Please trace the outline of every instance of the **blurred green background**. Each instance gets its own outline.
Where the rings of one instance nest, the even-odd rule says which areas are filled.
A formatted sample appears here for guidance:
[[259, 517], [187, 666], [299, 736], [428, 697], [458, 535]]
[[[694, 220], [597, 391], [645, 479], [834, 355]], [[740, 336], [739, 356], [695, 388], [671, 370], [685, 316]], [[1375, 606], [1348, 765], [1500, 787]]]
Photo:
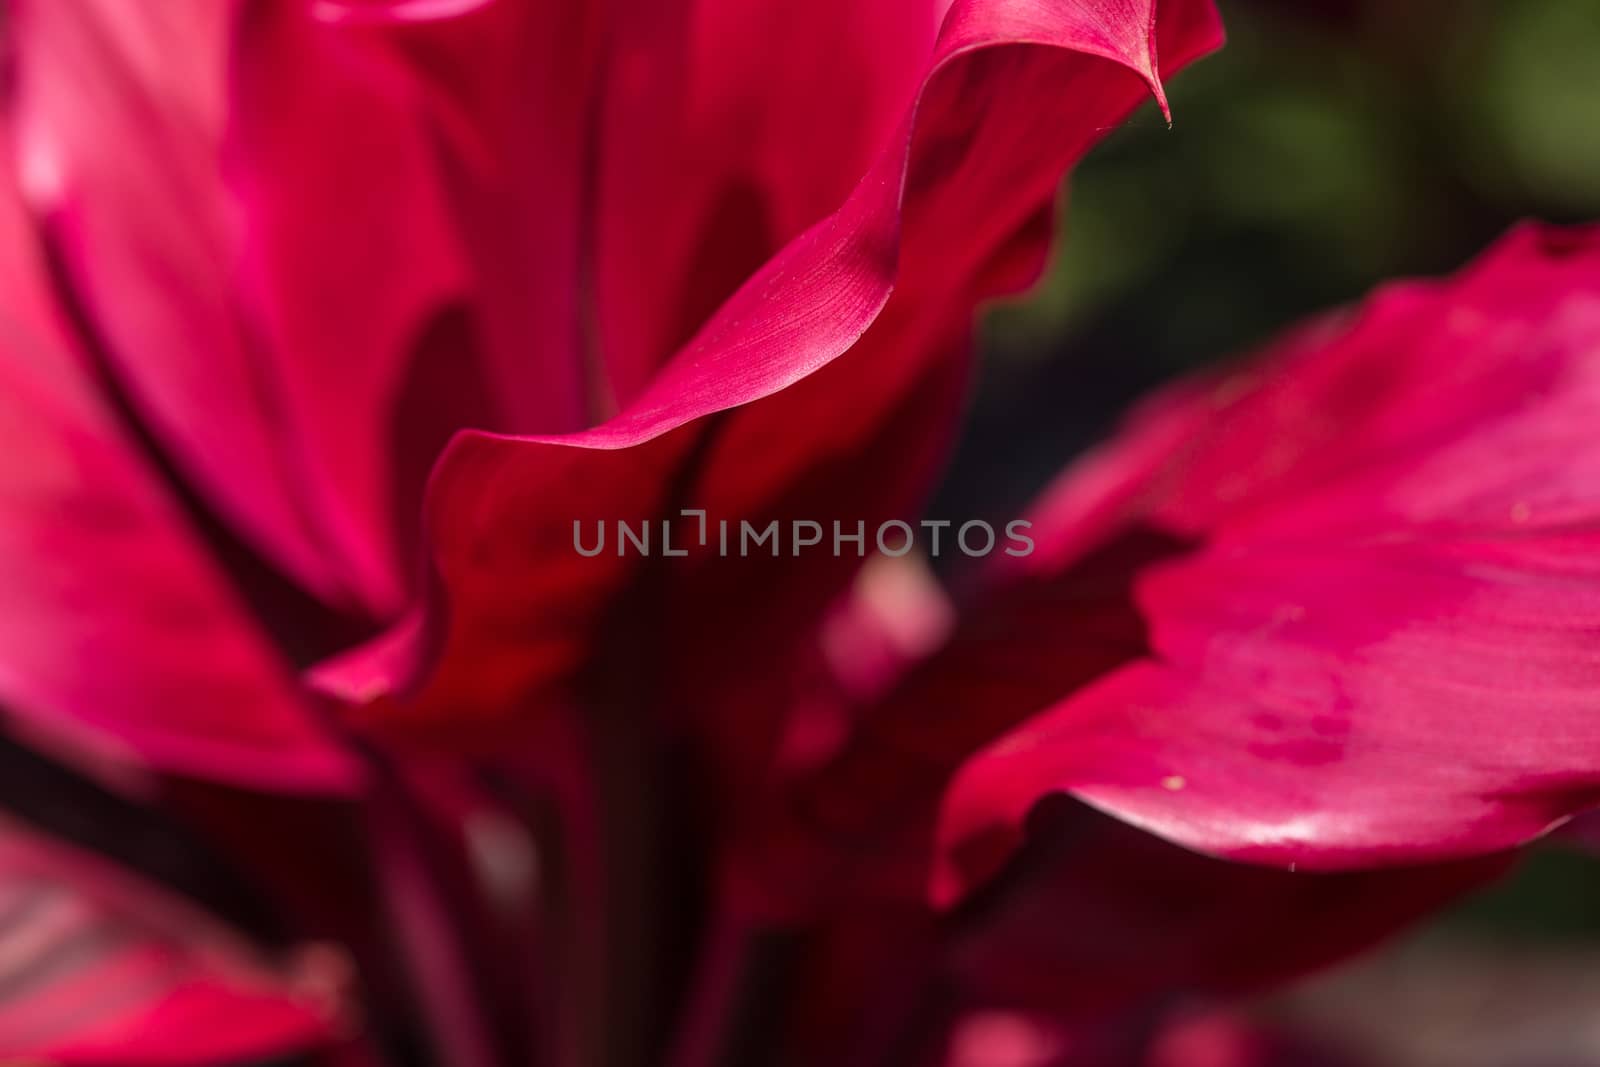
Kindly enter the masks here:
[[[1244, 351], [1305, 314], [1353, 300], [1386, 278], [1455, 270], [1518, 219], [1600, 220], [1600, 0], [1221, 0], [1230, 43], [1171, 82], [1172, 129], [1150, 105], [1081, 165], [1066, 196], [1057, 260], [1034, 292], [991, 311], [983, 327], [979, 386], [951, 472], [930, 514], [1011, 517], [1071, 457], [1108, 431], [1134, 397], [1181, 372]], [[1264, 1011], [1361, 1047], [1363, 1061], [1413, 1066], [1600, 1064], [1600, 862], [1580, 851], [1547, 844], [1504, 882], [1384, 952], [1275, 1000]]]

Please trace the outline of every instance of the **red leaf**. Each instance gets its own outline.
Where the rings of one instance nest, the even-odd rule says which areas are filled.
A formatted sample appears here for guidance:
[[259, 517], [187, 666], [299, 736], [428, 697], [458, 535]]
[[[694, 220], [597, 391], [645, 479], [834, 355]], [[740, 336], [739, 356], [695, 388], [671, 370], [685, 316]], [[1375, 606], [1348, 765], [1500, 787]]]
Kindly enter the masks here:
[[[938, 893], [947, 900], [1004, 857], [1027, 810], [1045, 793], [1066, 789], [1149, 830], [1206, 852], [1325, 869], [1421, 861], [1493, 852], [1529, 840], [1600, 797], [1593, 712], [1600, 698], [1600, 579], [1593, 528], [1600, 509], [1600, 375], [1600, 248], [1595, 233], [1521, 230], [1455, 280], [1387, 289], [1353, 320], [1331, 320], [1292, 335], [1256, 365], [1210, 390], [1187, 385], [1157, 401], [1120, 441], [1053, 492], [1041, 514], [1046, 539], [1067, 515], [1127, 514], [1197, 540], [1198, 551], [1148, 569], [1137, 582], [1139, 612], [1150, 624], [1151, 654], [1058, 701], [969, 762], [948, 795]], [[1108, 495], [1099, 471], [1137, 471]]]
[[[795, 238], [748, 280], [616, 418], [580, 434], [517, 438], [465, 433], [455, 440], [434, 473], [427, 509], [440, 593], [413, 653], [355, 669], [380, 691], [419, 682], [407, 699], [378, 709], [392, 723], [494, 723], [511, 707], [559, 704], [603, 619], [634, 575], [628, 560], [576, 557], [571, 523], [663, 516], [677, 506], [704, 506], [735, 518], [806, 497], [807, 479], [846, 463], [853, 447], [872, 446], [854, 463], [857, 488], [897, 503], [913, 495], [949, 427], [949, 412], [879, 441], [907, 394], [960, 376], [975, 287], [1047, 201], [1065, 169], [1155, 81], [1152, 6], [983, 1], [953, 8], [928, 64], [917, 99], [842, 205]], [[1159, 27], [1169, 68], [1217, 44], [1218, 30], [1209, 4], [1166, 4]], [[785, 628], [802, 643], [815, 613], [853, 568], [821, 576], [805, 569], [794, 580], [804, 607]], [[678, 475], [705, 429], [700, 417], [745, 404], [705, 446], [692, 475]], [[834, 372], [818, 373], [847, 351]]]
[[103, 865], [8, 826], [0, 826], [0, 1058], [105, 1067], [188, 1067], [301, 1054], [340, 1043], [341, 964], [325, 951], [308, 952], [282, 964], [269, 962], [229, 931], [176, 900]]
[[274, 654], [156, 476], [97, 395], [92, 378], [57, 315], [10, 182], [0, 184], [0, 276], [7, 296], [0, 343], [0, 616], [0, 707], [43, 731], [120, 760], [135, 756], [158, 768], [251, 785], [319, 791], [351, 790], [359, 776], [353, 762], [327, 738], [300, 697], [289, 667]]

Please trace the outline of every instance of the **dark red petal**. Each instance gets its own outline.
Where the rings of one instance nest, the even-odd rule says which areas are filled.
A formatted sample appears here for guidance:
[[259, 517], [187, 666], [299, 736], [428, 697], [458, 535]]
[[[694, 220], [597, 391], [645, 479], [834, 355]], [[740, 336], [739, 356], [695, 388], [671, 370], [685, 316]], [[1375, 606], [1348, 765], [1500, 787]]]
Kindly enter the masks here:
[[[1136, 595], [1151, 631], [1152, 654], [1051, 707], [970, 761], [948, 795], [938, 891], [948, 899], [1004, 856], [1025, 812], [1043, 793], [1063, 789], [1196, 849], [1269, 862], [1331, 868], [1467, 856], [1518, 845], [1600, 798], [1594, 713], [1600, 705], [1600, 571], [1594, 521], [1600, 512], [1600, 374], [1600, 241], [1594, 231], [1561, 234], [1525, 228], [1454, 281], [1389, 289], [1356, 318], [1299, 332], [1255, 367], [1209, 391], [1187, 386], [1157, 407], [1096, 465], [1142, 470], [1124, 483], [1125, 510], [1202, 540], [1202, 550], [1147, 570]], [[1058, 489], [1042, 514], [1058, 517], [1104, 509], [1092, 465]], [[1173, 426], [1196, 430], [1155, 464], [1133, 458]]]
[[[572, 549], [572, 522], [662, 515], [664, 507], [783, 503], [782, 488], [875, 434], [906, 393], [950, 370], [951, 329], [967, 330], [962, 314], [928, 321], [931, 309], [970, 308], [970, 283], [1051, 195], [1064, 169], [1155, 82], [1152, 6], [1003, 2], [961, 3], [948, 18], [917, 104], [841, 208], [796, 238], [734, 294], [626, 411], [592, 430], [568, 436], [514, 438], [469, 434], [458, 437], [435, 471], [428, 509], [435, 561], [451, 614], [448, 634], [426, 625], [421, 632], [443, 638], [442, 657], [404, 715], [435, 722], [497, 716], [517, 698], [551, 684], [584, 652], [599, 611], [631, 575], [616, 558], [580, 559]], [[878, 322], [888, 322], [884, 346], [831, 379], [831, 388], [801, 387], [733, 416], [707, 448], [704, 496], [693, 481], [670, 494], [661, 480], [679, 467], [704, 429], [692, 420], [768, 396], [828, 365]], [[1163, 7], [1164, 59], [1176, 66], [1218, 42], [1213, 9], [1199, 2]], [[901, 439], [855, 474], [893, 500]], [[948, 420], [910, 436], [925, 459]], [[899, 311], [880, 317], [893, 289]]]
[[[777, 395], [722, 417], [714, 426], [689, 497], [713, 516], [726, 516], [735, 533], [743, 520], [758, 528], [777, 521], [786, 543], [779, 557], [756, 549], [748, 556], [703, 554], [680, 565], [661, 568], [660, 631], [666, 666], [658, 707], [705, 738], [708, 758], [723, 786], [758, 788], [770, 782], [779, 735], [798, 727], [797, 695], [803, 692], [809, 649], [824, 619], [874, 546], [882, 522], [915, 516], [945, 455], [968, 388], [968, 329], [936, 319], [913, 329], [911, 309], [893, 302], [866, 336], [842, 359]], [[823, 543], [797, 555], [789, 543], [796, 518], [816, 523]], [[923, 363], [919, 377], [894, 383], [892, 367]], [[861, 535], [861, 545], [834, 539], [836, 522], [841, 536]]]
[[[845, 906], [866, 894], [902, 902], [924, 895], [941, 797], [962, 762], [1053, 700], [1142, 655], [1147, 647], [1144, 626], [1132, 601], [1132, 577], [1152, 561], [1183, 550], [1183, 543], [1151, 531], [1134, 531], [1103, 546], [1066, 570], [993, 589], [978, 609], [959, 613], [949, 639], [857, 712], [844, 739], [825, 761], [777, 789], [771, 808], [748, 820], [735, 869], [743, 905], [786, 916]], [[907, 622], [888, 617], [877, 623], [878, 629]]]
[[46, 842], [7, 824], [0, 827], [0, 1058], [99, 1067], [194, 1067], [308, 1053], [340, 1043], [343, 973], [333, 950], [314, 951], [282, 964], [264, 959], [235, 934], [179, 901], [92, 858]]
[[[884, 521], [914, 519], [947, 453], [968, 387], [971, 326], [978, 301], [1034, 275], [1048, 247], [1050, 211], [1061, 174], [1144, 94], [1139, 81], [1103, 64], [1067, 61], [1047, 48], [989, 48], [961, 54], [962, 34], [1020, 30], [1031, 19], [1065, 18], [1066, 12], [960, 5], [952, 7], [941, 44], [962, 57], [926, 82], [918, 106], [902, 208], [903, 238], [894, 293], [866, 333], [843, 356], [772, 397], [724, 415], [689, 493], [698, 507], [760, 524], [804, 518], [820, 525], [826, 539], [860, 528], [870, 540]], [[672, 663], [687, 681], [675, 687], [713, 741], [714, 758], [730, 774], [770, 780], [772, 736], [783, 726], [780, 715], [751, 716], [750, 707], [780, 707], [793, 699], [794, 652], [859, 568], [860, 556], [841, 540], [841, 547], [778, 560], [756, 555], [671, 570], [674, 609], [663, 629], [672, 645]], [[1209, 6], [1164, 6], [1161, 21], [1141, 32], [1156, 35], [1170, 72], [1215, 40], [1216, 27]], [[1097, 127], [1083, 124], [1090, 113], [1111, 116]], [[1026, 108], [1009, 106], [1012, 96], [1032, 101]], [[1124, 33], [1129, 27], [1103, 12]], [[946, 553], [955, 532], [945, 530]]]
[[948, 967], [969, 1003], [1047, 1014], [1077, 1027], [1125, 1024], [1179, 996], [1236, 996], [1268, 987], [1351, 954], [1506, 871], [1510, 857], [1499, 855], [1448, 864], [1389, 870], [1324, 874], [1275, 870], [1200, 856], [1074, 802], [1059, 799], [1039, 811], [1027, 847], [1003, 877], [965, 913], [956, 916]]
[[779, 248], [842, 204], [898, 127], [927, 68], [947, 0], [781, 0], [756, 5], [732, 0], [653, 2], [624, 5], [618, 13], [599, 127], [594, 254], [598, 339], [611, 394], [625, 406], [714, 310]]
[[1510, 863], [1507, 855], [1397, 870], [1330, 874], [1292, 873], [1208, 858], [1176, 846], [1060, 796], [1035, 811], [1027, 845], [1002, 876], [960, 909], [936, 918], [910, 901], [882, 909], [858, 902], [809, 935], [812, 949], [799, 973], [791, 1040], [802, 1059], [844, 1055], [860, 1046], [897, 1049], [897, 1061], [966, 1065], [1112, 1065], [1142, 1063], [1155, 1035], [1179, 1013], [1224, 1005], [1350, 956], [1500, 875]]
[[[551, 434], [577, 430], [593, 423], [602, 387], [596, 367], [597, 324], [592, 289], [597, 112], [609, 38], [625, 14], [610, 3], [553, 4], [523, 0], [497, 0], [455, 18], [367, 33], [351, 32], [336, 38], [362, 53], [401, 62], [417, 88], [418, 120], [425, 120], [437, 158], [435, 169], [469, 272], [463, 298], [472, 316], [474, 356], [492, 390], [489, 417], [457, 423], [482, 429]], [[362, 120], [362, 109], [350, 108], [339, 115], [334, 127]]]
[[6, 295], [0, 344], [0, 584], [6, 600], [0, 615], [0, 707], [71, 746], [81, 744], [118, 758], [136, 757], [159, 768], [260, 786], [322, 790], [351, 789], [358, 775], [354, 766], [324, 735], [300, 699], [293, 677], [269, 648], [155, 476], [96, 395], [91, 378], [56, 314], [13, 189], [0, 185], [0, 274]]

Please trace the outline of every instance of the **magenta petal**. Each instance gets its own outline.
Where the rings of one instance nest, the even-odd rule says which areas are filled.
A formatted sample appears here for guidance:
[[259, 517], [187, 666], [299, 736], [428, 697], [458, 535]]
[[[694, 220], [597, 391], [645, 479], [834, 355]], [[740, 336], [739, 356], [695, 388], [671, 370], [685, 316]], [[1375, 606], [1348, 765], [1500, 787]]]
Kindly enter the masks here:
[[1258, 551], [1246, 560], [1204, 556], [1162, 569], [1145, 585], [1161, 661], [1129, 667], [1019, 728], [978, 758], [955, 784], [948, 833], [969, 836], [968, 814], [1006, 797], [1035, 796], [1068, 782], [1075, 793], [1155, 832], [1206, 851], [1279, 864], [1334, 868], [1475, 854], [1519, 844], [1600, 797], [1592, 766], [1600, 731], [1588, 728], [1600, 683], [1592, 636], [1600, 626], [1600, 572], [1591, 538], [1560, 546], [1430, 542], [1344, 551]]
[[[220, 175], [241, 221], [234, 293], [259, 342], [252, 365], [278, 400], [256, 409], [264, 420], [279, 410], [281, 445], [303, 472], [294, 485], [299, 499], [344, 558], [343, 578], [373, 614], [391, 617], [409, 594], [417, 559], [412, 516], [428, 469], [458, 419], [492, 426], [469, 327], [448, 328], [472, 281], [466, 253], [451, 211], [434, 131], [426, 123], [435, 95], [376, 34], [322, 27], [291, 5], [263, 5], [237, 26], [229, 63], [228, 125]], [[220, 446], [239, 430], [221, 425], [204, 431], [227, 435], [191, 444]], [[406, 403], [420, 380], [429, 394], [425, 406]], [[285, 78], [285, 70], [310, 68], [316, 77]], [[449, 368], [431, 376], [430, 359]]]
[[[697, 506], [759, 524], [805, 517], [826, 531], [876, 530], [884, 521], [914, 519], [949, 447], [968, 387], [971, 326], [977, 301], [1033, 275], [1048, 245], [1050, 207], [1060, 177], [1092, 142], [1147, 92], [1143, 83], [1110, 65], [1046, 50], [996, 48], [969, 54], [929, 79], [920, 100], [902, 209], [903, 235], [894, 294], [863, 336], [841, 357], [771, 397], [726, 414], [717, 424], [689, 492]], [[777, 715], [751, 716], [748, 707], [783, 707], [795, 691], [794, 650], [814, 633], [820, 618], [861, 564], [847, 545], [838, 555], [825, 551], [797, 559], [714, 559], [690, 573], [679, 567], [672, 574], [669, 660], [685, 680], [680, 699], [695, 711], [728, 773], [766, 782]], [[1165, 7], [1158, 31], [1170, 71], [1215, 40], [1209, 7]], [[1003, 27], [1018, 13], [1006, 6], [984, 9], [953, 8], [944, 46], [960, 38], [962, 18], [981, 18]], [[1025, 109], [1007, 106], [1012, 93], [1035, 102]], [[1096, 126], [1084, 125], [1096, 113], [1107, 118]]]
[[[1593, 719], [1600, 702], [1600, 542], [1592, 531], [1600, 508], [1600, 400], [1600, 241], [1594, 231], [1565, 234], [1525, 228], [1454, 281], [1387, 290], [1356, 319], [1299, 332], [1252, 369], [1207, 394], [1186, 386], [1129, 436], [1133, 448], [1146, 447], [1161, 420], [1195, 431], [1133, 481], [1126, 511], [1197, 538], [1200, 550], [1149, 569], [1137, 584], [1137, 603], [1150, 628], [1150, 654], [1034, 717], [969, 762], [947, 796], [937, 892], [949, 899], [1005, 856], [1027, 810], [1045, 793], [1063, 789], [1167, 837], [1207, 852], [1326, 869], [1472, 855], [1520, 844], [1600, 799], [1600, 732]], [[1092, 474], [1061, 485], [1044, 515], [1094, 510]]]
[[0, 581], [5, 607], [0, 613], [0, 709], [68, 742], [96, 742], [122, 757], [135, 756], [159, 768], [252, 785], [319, 790], [351, 788], [357, 776], [354, 766], [324, 735], [300, 699], [292, 675], [271, 651], [171, 499], [99, 400], [49, 301], [28, 230], [13, 196], [0, 195], [0, 275], [7, 295], [0, 358]]
[[381, 615], [396, 609], [406, 588], [406, 565], [393, 535], [394, 493], [390, 469], [396, 405], [424, 328], [465, 285], [465, 268], [445, 211], [421, 90], [393, 56], [313, 20], [303, 4], [176, 3], [132, 6], [100, 0], [65, 5], [30, 1], [15, 5], [17, 157], [25, 192], [59, 253], [67, 282], [103, 342], [113, 371], [180, 470], [267, 556], [328, 600]]
[[[841, 207], [797, 237], [737, 291], [624, 412], [593, 430], [548, 442], [590, 448], [622, 448], [641, 443], [695, 418], [764, 397], [810, 374], [848, 349], [877, 318], [894, 287], [912, 285], [925, 300], [953, 282], [965, 282], [1054, 189], [1064, 169], [1113, 121], [1131, 109], [1143, 87], [1156, 88], [1153, 4], [1134, 2], [1087, 10], [1076, 4], [990, 0], [959, 5], [948, 16], [920, 92], [905, 120]], [[1178, 41], [1173, 63], [1180, 63], [1220, 43], [1210, 6], [1196, 1], [1167, 16]], [[1042, 93], [1073, 101], [1074, 125], [1053, 129], [1052, 152], [1045, 160], [1026, 154], [1037, 125], [1023, 120]], [[1010, 198], [998, 203], [990, 196], [1003, 188]], [[978, 84], [984, 88], [981, 105], [971, 95]]]
[[179, 901], [111, 867], [5, 825], [0, 825], [0, 1016], [0, 1057], [9, 1062], [42, 1062], [99, 1067], [200, 1067], [221, 1062], [252, 1062], [324, 1049], [341, 1042], [338, 997], [344, 976], [335, 957], [310, 953], [297, 962], [276, 963], [253, 951], [238, 935]]
[[[863, 358], [827, 392], [797, 389], [774, 399], [771, 417], [758, 406], [730, 417], [727, 438], [762, 443], [737, 449], [713, 439], [704, 461], [719, 499], [687, 501], [686, 506], [772, 502], [785, 485], [880, 429], [899, 398], [950, 371], [951, 329], [966, 333], [965, 316], [929, 320], [929, 309], [970, 308], [973, 283], [1052, 194], [1064, 169], [1155, 83], [1152, 5], [992, 2], [961, 3], [948, 17], [917, 102], [842, 207], [798, 236], [739, 289], [622, 414], [591, 430], [571, 435], [515, 438], [466, 433], [456, 439], [435, 470], [427, 509], [440, 588], [449, 605], [449, 633], [423, 628], [442, 657], [411, 706], [417, 719], [492, 715], [572, 668], [596, 609], [621, 588], [630, 570], [614, 561], [577, 559], [572, 546], [572, 522], [664, 515], [667, 473], [676, 470], [701, 430], [685, 423], [760, 399], [805, 379], [857, 344], [896, 292], [899, 304], [879, 358]], [[1198, 2], [1163, 7], [1164, 59], [1175, 66], [1218, 43], [1212, 7]], [[911, 443], [936, 450], [936, 435], [922, 427]], [[1061, 101], [1060, 109], [1039, 107], [1041, 98]]]

